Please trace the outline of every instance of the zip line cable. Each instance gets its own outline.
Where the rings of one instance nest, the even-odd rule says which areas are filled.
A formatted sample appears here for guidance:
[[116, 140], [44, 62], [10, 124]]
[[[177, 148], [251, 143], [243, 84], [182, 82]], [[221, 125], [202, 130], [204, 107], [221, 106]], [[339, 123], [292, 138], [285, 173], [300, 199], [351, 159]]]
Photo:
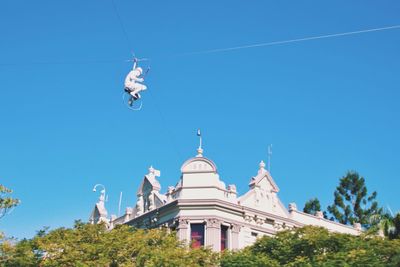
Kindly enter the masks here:
[[183, 159], [181, 151], [176, 144], [174, 136], [170, 130], [170, 129], [168, 126], [167, 120], [161, 111], [159, 107], [157, 97], [150, 91], [152, 90], [148, 90], [148, 94], [153, 98], [154, 102], [155, 103], [151, 103], [154, 104], [155, 108], [157, 111], [160, 119], [162, 123], [163, 128], [164, 128], [173, 147], [173, 149], [178, 157], [178, 160], [182, 160]]
[[125, 60], [108, 59], [110, 60], [104, 59], [106, 60], [66, 60], [60, 61], [62, 60], [52, 61], [36, 61], [25, 63], [0, 63], [0, 66], [11, 66], [30, 65], [79, 65], [98, 64], [102, 64], [119, 63], [124, 61]]
[[382, 27], [355, 31], [330, 34], [317, 36], [313, 36], [301, 38], [277, 41], [246, 45], [233, 47], [214, 49], [207, 50], [195, 52], [183, 53], [179, 54], [184, 56], [204, 54], [217, 53], [245, 49], [260, 47], [278, 45], [291, 43], [308, 41], [313, 40], [331, 38], [359, 34], [371, 32], [382, 31], [395, 29], [399, 29], [400, 25], [394, 25], [392, 26]]
[[[251, 48], [271, 46], [315, 40], [331, 38], [354, 35], [372, 32], [385, 31], [389, 30], [400, 29], [400, 25], [393, 25], [385, 27], [375, 28], [362, 30], [346, 32], [331, 34], [315, 36], [306, 37], [293, 39], [252, 44], [245, 45], [232, 47], [206, 50], [194, 52], [190, 52], [172, 55], [163, 57], [174, 58], [185, 56], [198, 55], [204, 54], [219, 53]], [[103, 63], [122, 62], [126, 62], [129, 60], [79, 60], [77, 61], [49, 61], [39, 62], [17, 63], [0, 63], [0, 66], [27, 65], [31, 64], [32, 65], [69, 64], [90, 64]], [[127, 43], [131, 50], [130, 40], [120, 17], [116, 6], [114, 0], [111, 0], [117, 17], [120, 24]]]
[[132, 48], [133, 48], [132, 44], [128, 35], [125, 27], [121, 17], [118, 11], [117, 4], [116, 6], [115, 0], [111, 0], [113, 8], [115, 12], [117, 18], [122, 30], [123, 34], [125, 38], [130, 51], [132, 52]]

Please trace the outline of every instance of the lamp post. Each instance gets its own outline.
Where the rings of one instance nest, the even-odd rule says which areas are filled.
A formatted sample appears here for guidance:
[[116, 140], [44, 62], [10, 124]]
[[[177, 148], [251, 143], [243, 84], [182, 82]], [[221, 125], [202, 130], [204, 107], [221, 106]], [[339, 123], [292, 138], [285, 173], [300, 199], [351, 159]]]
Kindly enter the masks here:
[[100, 196], [99, 200], [102, 202], [106, 201], [105, 200], [105, 196], [106, 192], [105, 186], [101, 184], [96, 184], [93, 188], [93, 192], [94, 192], [98, 191], [95, 189], [100, 186], [101, 188], [102, 186], [102, 190], [100, 192]]

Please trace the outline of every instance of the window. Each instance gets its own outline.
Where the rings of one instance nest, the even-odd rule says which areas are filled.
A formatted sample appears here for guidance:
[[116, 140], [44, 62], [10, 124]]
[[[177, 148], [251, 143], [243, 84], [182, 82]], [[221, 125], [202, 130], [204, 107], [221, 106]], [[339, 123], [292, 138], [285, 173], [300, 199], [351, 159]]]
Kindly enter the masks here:
[[204, 245], [204, 224], [191, 224], [191, 234], [192, 248], [198, 248]]
[[228, 248], [228, 228], [229, 230], [228, 226], [221, 225], [221, 251], [222, 251]]

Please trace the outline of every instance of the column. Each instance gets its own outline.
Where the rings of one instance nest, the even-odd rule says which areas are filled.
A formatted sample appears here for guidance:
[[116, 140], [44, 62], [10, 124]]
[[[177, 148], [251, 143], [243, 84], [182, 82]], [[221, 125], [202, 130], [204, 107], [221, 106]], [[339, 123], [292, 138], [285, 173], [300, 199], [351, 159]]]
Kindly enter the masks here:
[[220, 238], [221, 232], [220, 234], [221, 228], [221, 223], [219, 220], [215, 219], [207, 219], [206, 223], [206, 236], [205, 245], [208, 247], [212, 247], [210, 248], [214, 251], [220, 251]]
[[185, 219], [179, 219], [177, 229], [176, 227], [177, 231], [178, 238], [179, 240], [188, 242], [187, 238], [188, 236], [189, 220]]
[[231, 249], [234, 250], [238, 250], [239, 248], [239, 234], [241, 226], [237, 224], [232, 224], [231, 227]]

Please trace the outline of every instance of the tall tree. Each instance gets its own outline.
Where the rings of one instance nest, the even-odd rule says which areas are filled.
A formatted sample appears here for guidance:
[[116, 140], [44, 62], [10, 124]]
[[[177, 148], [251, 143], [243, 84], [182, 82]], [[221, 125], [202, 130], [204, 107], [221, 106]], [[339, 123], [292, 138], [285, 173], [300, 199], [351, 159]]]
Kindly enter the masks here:
[[320, 202], [318, 199], [319, 198], [315, 198], [308, 200], [305, 204], [304, 209], [303, 207], [303, 212], [310, 214], [315, 215], [317, 211], [321, 211], [321, 207]]
[[[304, 209], [303, 207], [303, 212], [307, 213], [308, 214], [316, 215], [317, 213], [317, 212], [321, 211], [321, 206], [320, 202], [318, 198], [314, 198], [309, 200], [305, 203]], [[324, 218], [327, 218], [327, 215], [325, 211], [323, 211], [323, 214]]]
[[377, 194], [375, 190], [369, 197], [364, 178], [354, 171], [349, 171], [345, 176], [340, 179], [340, 182], [334, 193], [334, 204], [327, 208], [329, 212], [334, 216], [332, 217], [341, 223], [346, 224], [360, 223], [363, 227], [368, 228], [371, 226], [371, 219], [372, 217], [382, 213], [382, 208], [379, 208], [376, 199]]
[[1, 218], [5, 215], [13, 208], [19, 204], [21, 202], [17, 199], [15, 199], [7, 196], [7, 195], [12, 193], [12, 190], [0, 184], [0, 218]]

